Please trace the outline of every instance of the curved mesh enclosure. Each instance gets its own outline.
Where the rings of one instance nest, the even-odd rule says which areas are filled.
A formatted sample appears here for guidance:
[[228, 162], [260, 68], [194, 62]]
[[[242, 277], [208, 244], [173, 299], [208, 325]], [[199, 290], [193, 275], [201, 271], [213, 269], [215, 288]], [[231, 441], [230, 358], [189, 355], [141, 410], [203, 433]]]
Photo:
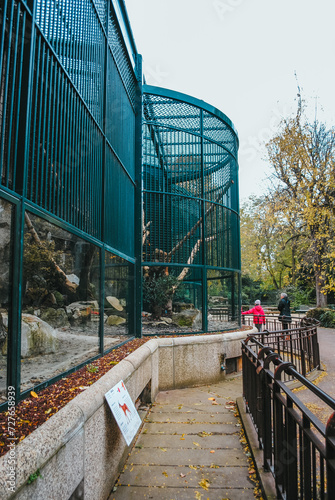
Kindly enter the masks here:
[[[144, 317], [152, 315], [161, 321], [161, 328], [165, 330], [184, 331], [198, 331], [219, 330], [237, 326], [239, 307], [239, 286], [240, 264], [238, 188], [238, 164], [237, 160], [238, 138], [233, 125], [224, 114], [203, 102], [182, 94], [150, 86], [144, 86], [143, 107], [143, 249], [144, 281]], [[152, 279], [160, 285], [155, 292], [150, 288]], [[143, 333], [147, 331], [150, 323], [144, 320]], [[167, 303], [159, 294], [165, 291]]]

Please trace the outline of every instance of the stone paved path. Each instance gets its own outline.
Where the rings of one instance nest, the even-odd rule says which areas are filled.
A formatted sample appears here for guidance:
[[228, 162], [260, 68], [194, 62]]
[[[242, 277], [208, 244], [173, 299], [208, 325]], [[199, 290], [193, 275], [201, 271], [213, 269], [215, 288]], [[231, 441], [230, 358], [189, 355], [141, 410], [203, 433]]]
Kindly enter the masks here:
[[[120, 476], [116, 491], [111, 494], [109, 500], [130, 500], [142, 498], [150, 499], [171, 500], [197, 499], [202, 500], [237, 500], [254, 498], [254, 485], [249, 478], [248, 461], [240, 442], [240, 428], [238, 420], [231, 409], [227, 408], [229, 401], [235, 401], [242, 394], [242, 380], [240, 376], [215, 385], [162, 392], [158, 394], [155, 404], [147, 416], [141, 433]], [[208, 491], [202, 488], [199, 483], [206, 485], [208, 480]]]

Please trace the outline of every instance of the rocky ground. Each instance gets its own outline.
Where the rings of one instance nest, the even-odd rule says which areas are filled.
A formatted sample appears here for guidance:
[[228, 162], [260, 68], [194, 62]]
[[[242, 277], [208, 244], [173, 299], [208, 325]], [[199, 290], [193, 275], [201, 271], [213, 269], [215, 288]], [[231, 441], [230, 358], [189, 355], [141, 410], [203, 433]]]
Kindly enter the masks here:
[[[98, 331], [94, 336], [91, 331], [77, 327], [66, 327], [59, 329], [55, 329], [58, 342], [57, 352], [25, 358], [21, 360], [21, 390], [23, 391], [32, 387], [62, 373], [99, 354], [99, 342]], [[129, 337], [123, 325], [119, 327], [113, 327], [107, 328], [104, 341], [104, 346], [106, 350], [127, 340]], [[6, 388], [6, 356], [0, 356], [0, 402]]]

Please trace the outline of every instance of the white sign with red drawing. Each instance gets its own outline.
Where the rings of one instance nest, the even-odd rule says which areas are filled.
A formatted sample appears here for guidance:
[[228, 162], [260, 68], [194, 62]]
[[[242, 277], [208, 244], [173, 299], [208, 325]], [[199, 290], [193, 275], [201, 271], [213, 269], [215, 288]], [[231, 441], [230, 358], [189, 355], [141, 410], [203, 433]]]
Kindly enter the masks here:
[[136, 409], [124, 384], [123, 381], [121, 381], [117, 384], [105, 394], [105, 397], [117, 423], [125, 439], [128, 447], [136, 434], [141, 424], [141, 420]]

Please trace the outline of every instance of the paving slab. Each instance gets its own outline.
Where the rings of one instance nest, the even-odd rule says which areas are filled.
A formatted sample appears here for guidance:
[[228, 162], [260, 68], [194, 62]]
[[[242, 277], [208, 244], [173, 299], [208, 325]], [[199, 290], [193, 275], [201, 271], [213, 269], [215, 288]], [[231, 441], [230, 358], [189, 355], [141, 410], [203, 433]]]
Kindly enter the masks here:
[[133, 464], [153, 464], [158, 463], [162, 465], [174, 465], [179, 466], [196, 464], [198, 466], [209, 466], [213, 463], [223, 466], [229, 465], [234, 466], [245, 465], [244, 457], [240, 457], [240, 449], [209, 449], [199, 448], [195, 444], [193, 448], [182, 448], [180, 449], [159, 447], [161, 448], [150, 448], [136, 449], [131, 458]]
[[170, 413], [180, 414], [187, 413], [185, 414], [198, 413], [208, 413], [208, 411], [218, 413], [230, 413], [231, 410], [228, 407], [228, 401], [223, 404], [213, 405], [215, 404], [208, 404], [208, 401], [203, 403], [197, 403], [193, 406], [189, 405], [173, 405], [169, 404], [163, 405], [154, 405], [152, 408], [151, 413], [159, 414]]
[[249, 463], [240, 442], [241, 424], [230, 407], [229, 401], [235, 401], [242, 393], [242, 377], [234, 377], [229, 380], [215, 385], [166, 391], [158, 394], [156, 401], [146, 417], [140, 434], [130, 454], [127, 462], [108, 500], [138, 499], [183, 500], [191, 499], [214, 500], [227, 499], [231, 500], [250, 499], [254, 498], [254, 484], [249, 477]]
[[151, 412], [149, 417], [146, 420], [146, 422], [175, 423], [186, 423], [186, 424], [194, 422], [201, 423], [224, 423], [235, 424], [236, 420], [233, 414], [229, 413], [217, 412], [213, 413], [203, 412], [181, 413], [179, 412], [175, 414], [166, 412], [160, 413], [156, 411], [155, 413]]
[[204, 431], [211, 432], [217, 434], [234, 434], [240, 432], [240, 427], [236, 427], [236, 424], [223, 424], [215, 422], [211, 423], [202, 423], [196, 422], [182, 423], [164, 423], [156, 422], [150, 423], [144, 423], [143, 430], [149, 433], [160, 434], [169, 434], [173, 435], [190, 434], [197, 434]]
[[137, 441], [136, 446], [152, 448], [166, 447], [173, 448], [194, 448], [194, 441], [199, 442], [202, 449], [206, 448], [213, 449], [213, 448], [217, 449], [236, 448], [240, 449], [240, 440], [239, 433], [235, 433], [231, 435], [225, 434], [223, 439], [218, 440], [218, 436], [222, 434], [203, 435], [202, 433], [190, 435], [186, 434], [182, 437], [182, 435], [148, 434], [143, 434], [142, 432]]
[[184, 466], [180, 467], [164, 465], [164, 467], [160, 466], [155, 466], [133, 465], [130, 469], [128, 468], [120, 477], [120, 485], [132, 484], [135, 478], [137, 486], [145, 486], [149, 484], [154, 487], [181, 487], [181, 486], [197, 488], [200, 482], [204, 479], [209, 483], [208, 488], [228, 488], [232, 487], [249, 488], [253, 486], [248, 477], [247, 467], [245, 466], [242, 474], [237, 474], [238, 467], [227, 466], [216, 468], [197, 468], [194, 465], [194, 469]]
[[179, 488], [175, 487], [167, 488], [161, 488], [133, 486], [119, 486], [116, 491], [118, 496], [116, 497], [116, 493], [110, 496], [110, 500], [136, 500], [139, 498], [151, 500], [183, 500], [196, 499], [207, 500], [208, 497], [211, 500], [223, 500], [227, 499], [232, 500], [248, 500], [253, 497], [250, 492], [250, 489], [236, 488], [227, 489], [217, 488], [219, 489], [212, 488], [208, 491], [205, 491], [199, 487], [197, 489], [188, 487]]

